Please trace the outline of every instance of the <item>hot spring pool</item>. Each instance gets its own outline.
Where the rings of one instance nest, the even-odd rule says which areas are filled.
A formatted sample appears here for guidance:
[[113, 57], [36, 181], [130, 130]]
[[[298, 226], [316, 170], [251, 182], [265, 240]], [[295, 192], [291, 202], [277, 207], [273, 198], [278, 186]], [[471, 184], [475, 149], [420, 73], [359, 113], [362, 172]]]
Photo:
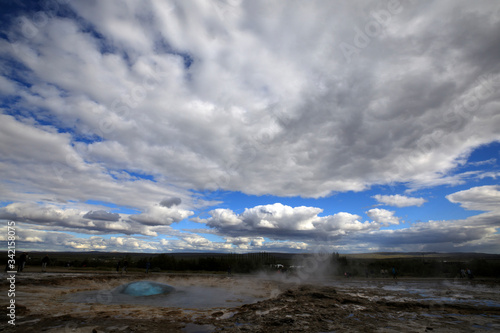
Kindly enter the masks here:
[[175, 290], [175, 288], [169, 285], [151, 281], [138, 281], [136, 282], [132, 282], [121, 286], [116, 289], [117, 292], [128, 295], [133, 296], [150, 296], [154, 295], [167, 294]]
[[66, 296], [64, 302], [81, 303], [147, 305], [159, 307], [194, 308], [193, 309], [209, 308], [234, 307], [259, 301], [268, 297], [257, 296], [245, 288], [218, 287], [201, 285], [182, 286], [173, 286], [159, 282], [142, 280], [127, 283], [111, 289], [96, 290], [73, 293]]

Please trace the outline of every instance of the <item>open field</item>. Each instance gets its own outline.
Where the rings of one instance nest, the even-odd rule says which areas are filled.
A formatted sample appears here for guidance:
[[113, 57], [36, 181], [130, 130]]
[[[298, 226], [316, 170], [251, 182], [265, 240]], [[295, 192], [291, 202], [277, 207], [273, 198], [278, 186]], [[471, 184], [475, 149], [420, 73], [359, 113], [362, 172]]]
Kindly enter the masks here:
[[[302, 281], [281, 273], [248, 275], [198, 274], [131, 273], [125, 274], [94, 272], [54, 272], [42, 273], [28, 271], [16, 275], [16, 327], [2, 321], [0, 328], [4, 332], [119, 332], [234, 332], [357, 332], [361, 331], [382, 332], [475, 332], [500, 330], [500, 281], [495, 279], [476, 279], [472, 281], [461, 279], [369, 278], [344, 279], [324, 277], [313, 280]], [[164, 295], [125, 297], [116, 293], [117, 287], [130, 282], [145, 280], [164, 283], [175, 287], [175, 292]], [[1, 289], [6, 290], [7, 282], [3, 275]], [[6, 305], [6, 295], [2, 295], [2, 306]]]

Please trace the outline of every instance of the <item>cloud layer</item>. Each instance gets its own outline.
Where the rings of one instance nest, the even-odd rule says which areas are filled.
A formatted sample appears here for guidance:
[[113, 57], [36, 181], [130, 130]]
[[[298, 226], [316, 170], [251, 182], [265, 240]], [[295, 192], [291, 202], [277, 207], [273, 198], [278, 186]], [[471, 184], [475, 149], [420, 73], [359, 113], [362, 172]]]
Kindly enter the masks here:
[[[222, 201], [211, 193], [216, 190], [282, 197], [323, 198], [342, 192], [363, 192], [375, 186], [405, 185], [409, 190], [460, 185], [472, 178], [493, 182], [499, 172], [463, 171], [473, 150], [500, 140], [500, 62], [500, 10], [495, 2], [444, 1], [437, 3], [410, 1], [329, 3], [312, 1], [289, 4], [265, 1], [156, 1], [54, 2], [52, 7], [30, 3], [2, 16], [0, 43], [0, 150], [1, 155], [0, 218], [12, 219], [57, 233], [70, 230], [95, 234], [158, 235], [172, 231], [171, 224], [186, 220], [205, 208], [211, 212], [208, 219], [196, 219], [227, 240], [216, 246], [259, 246], [303, 248], [303, 242], [322, 235], [361, 243], [356, 234], [376, 249], [375, 234], [383, 246], [398, 238], [428, 239], [419, 237], [447, 225], [448, 221], [431, 222], [391, 232], [383, 228], [401, 223], [396, 212], [378, 208], [320, 216], [325, 208], [281, 205], [248, 206], [241, 215], [230, 208], [211, 209]], [[495, 210], [497, 185], [485, 185], [446, 196], [466, 209], [487, 211], [476, 218], [489, 220]], [[474, 218], [449, 224], [457, 232], [469, 222], [475, 225], [457, 236], [460, 243], [492, 237], [491, 229], [477, 227]], [[379, 203], [394, 207], [424, 207], [429, 198], [394, 195], [374, 195]], [[209, 241], [196, 233], [185, 232], [200, 247]], [[112, 207], [127, 207], [136, 213], [119, 214]], [[497, 160], [490, 157], [482, 166], [493, 168]], [[372, 220], [363, 222], [363, 212]]]
[[157, 236], [158, 232], [163, 233], [159, 227], [164, 226], [170, 226], [172, 223], [179, 222], [194, 214], [192, 211], [176, 208], [169, 208], [158, 205], [147, 208], [144, 213], [136, 214], [119, 214], [101, 210], [84, 212], [77, 206], [72, 208], [66, 207], [72, 205], [50, 204], [41, 205], [32, 203], [13, 203], [1, 208], [0, 209], [0, 219], [5, 220], [12, 220], [50, 228], [52, 230], [63, 230], [91, 234], [101, 234], [118, 233], [130, 235], [137, 234], [152, 236]]
[[[410, 182], [416, 185], [454, 182], [447, 175], [472, 148], [498, 139], [499, 68], [491, 53], [481, 56], [477, 50], [500, 49], [496, 32], [500, 26], [500, 19], [492, 14], [487, 2], [480, 6], [454, 2], [430, 6], [403, 0], [386, 21], [379, 23], [374, 19], [389, 9], [377, 8], [375, 4], [331, 6], [316, 1], [286, 8], [257, 1], [230, 3], [150, 3], [139, 6], [133, 2], [97, 4], [70, 3], [79, 20], [53, 16], [26, 37], [26, 26], [14, 25], [2, 41], [3, 57], [19, 63], [18, 74], [4, 64], [2, 69], [3, 95], [20, 97], [14, 107], [21, 112], [14, 118], [3, 118], [9, 127], [2, 150], [8, 150], [14, 140], [30, 148], [23, 154], [16, 152], [10, 164], [19, 165], [28, 155], [67, 181], [73, 181], [72, 172], [100, 175], [104, 172], [136, 171], [195, 189], [218, 188], [255, 194], [323, 196], [335, 191], [362, 190], [371, 185], [392, 182]], [[22, 131], [33, 111], [37, 110], [36, 120], [50, 119], [53, 126], [71, 128], [74, 132], [73, 137], [54, 132], [54, 128], [39, 126]], [[345, 58], [340, 43], [352, 45], [357, 51], [350, 61]], [[43, 155], [37, 145], [50, 146], [52, 153]], [[99, 140], [95, 142], [75, 141], [76, 136]], [[294, 16], [307, 24], [295, 25]], [[372, 25], [378, 32], [367, 32]]]

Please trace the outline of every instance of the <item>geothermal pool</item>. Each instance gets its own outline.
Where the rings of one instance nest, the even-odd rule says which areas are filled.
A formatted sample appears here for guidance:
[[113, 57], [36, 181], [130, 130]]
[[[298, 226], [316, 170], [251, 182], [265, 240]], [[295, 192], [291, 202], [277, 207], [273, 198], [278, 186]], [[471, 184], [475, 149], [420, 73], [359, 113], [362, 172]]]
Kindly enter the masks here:
[[178, 281], [171, 285], [155, 281], [145, 280], [130, 282], [108, 290], [104, 289], [87, 291], [68, 294], [63, 302], [111, 305], [120, 304], [139, 305], [159, 307], [171, 307], [187, 309], [205, 309], [234, 307], [263, 300], [272, 295], [269, 294], [249, 291], [244, 288], [237, 288], [229, 282], [226, 287], [222, 281], [219, 286], [202, 282], [187, 285]]
[[133, 296], [139, 297], [143, 297], [157, 295], [167, 295], [175, 290], [175, 288], [171, 286], [164, 284], [152, 281], [138, 281], [134, 282], [128, 283], [119, 287], [115, 288], [115, 293], [123, 294]]

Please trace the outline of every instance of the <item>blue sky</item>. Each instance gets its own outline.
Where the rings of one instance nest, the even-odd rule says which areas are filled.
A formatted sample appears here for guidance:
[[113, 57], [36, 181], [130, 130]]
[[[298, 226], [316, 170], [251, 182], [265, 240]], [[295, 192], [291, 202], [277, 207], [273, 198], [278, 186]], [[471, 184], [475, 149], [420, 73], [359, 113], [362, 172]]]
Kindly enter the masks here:
[[500, 6], [495, 2], [444, 1], [437, 3], [405, 0], [389, 2], [339, 2], [313, 1], [297, 3], [234, 0], [208, 1], [149, 1], [63, 2], [51, 0], [42, 3], [12, 1], [1, 4], [0, 44], [0, 221], [17, 221], [19, 250], [169, 252], [250, 252], [255, 251], [310, 252], [320, 248], [345, 253], [383, 251], [500, 252], [500, 200], [500, 79], [499, 50]]

